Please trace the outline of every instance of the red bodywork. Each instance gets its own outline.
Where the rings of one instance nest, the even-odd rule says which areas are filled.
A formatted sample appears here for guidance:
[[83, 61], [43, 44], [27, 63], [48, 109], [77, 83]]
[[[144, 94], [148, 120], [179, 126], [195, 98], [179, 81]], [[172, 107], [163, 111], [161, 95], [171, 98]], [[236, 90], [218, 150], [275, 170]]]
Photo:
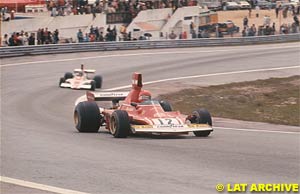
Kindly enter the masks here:
[[[114, 109], [105, 109], [101, 112], [105, 116], [106, 129], [110, 130], [110, 119], [112, 114], [116, 109], [123, 110], [127, 112], [130, 119], [130, 123], [134, 125], [170, 125], [170, 124], [175, 126], [184, 125], [186, 122], [188, 117], [186, 115], [182, 115], [179, 111], [169, 112], [165, 112], [161, 106], [158, 101], [148, 101], [148, 103], [144, 103], [140, 98], [142, 94], [152, 95], [146, 90], [142, 90], [142, 75], [139, 73], [134, 73], [132, 77], [132, 88], [128, 95], [124, 101], [121, 105]], [[93, 93], [87, 92], [87, 98], [89, 102], [95, 100]], [[134, 102], [135, 106], [132, 106]]]
[[[115, 137], [126, 137], [130, 132], [134, 134], [139, 133], [166, 134], [187, 134], [192, 131], [197, 136], [208, 136], [212, 130], [213, 132], [212, 126], [211, 117], [208, 111], [204, 109], [199, 109], [195, 111], [190, 115], [184, 115], [177, 111], [173, 111], [170, 105], [164, 101], [151, 100], [151, 94], [148, 90], [143, 90], [142, 77], [141, 73], [134, 73], [132, 77], [132, 88], [130, 92], [98, 92], [100, 93], [87, 92], [86, 97], [84, 96], [78, 99], [75, 104], [77, 108], [74, 116], [77, 129], [82, 131], [91, 127], [96, 132], [101, 125], [105, 125], [106, 129], [110, 131]], [[91, 118], [85, 124], [88, 122], [93, 123], [89, 126], [85, 128], [81, 127], [82, 122], [78, 122], [79, 117], [78, 114], [82, 108], [82, 114], [92, 114], [86, 118]], [[81, 101], [111, 101], [113, 105], [112, 108], [101, 108], [97, 103], [91, 103], [79, 104]], [[93, 116], [95, 113], [100, 114], [98, 118]], [[119, 103], [120, 100], [124, 101], [120, 106]], [[86, 113], [88, 109], [90, 112]]]

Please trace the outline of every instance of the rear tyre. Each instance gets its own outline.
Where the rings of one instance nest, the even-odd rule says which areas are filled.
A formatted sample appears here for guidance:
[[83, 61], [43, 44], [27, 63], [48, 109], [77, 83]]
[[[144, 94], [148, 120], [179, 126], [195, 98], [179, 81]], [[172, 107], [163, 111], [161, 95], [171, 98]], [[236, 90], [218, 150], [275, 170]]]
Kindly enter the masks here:
[[94, 91], [95, 91], [96, 87], [96, 83], [93, 81], [91, 81], [91, 89], [89, 90]]
[[172, 107], [168, 101], [162, 101], [164, 100], [160, 101], [159, 102], [161, 106], [165, 112], [171, 112], [173, 110]]
[[[207, 124], [211, 126], [212, 126], [212, 119], [210, 113], [205, 109], [201, 109], [197, 110], [192, 113], [194, 117], [194, 119], [190, 122], [194, 123], [203, 124]], [[195, 136], [200, 137], [207, 137], [212, 132], [210, 131], [196, 131], [194, 132], [193, 132]]]
[[96, 84], [96, 88], [101, 88], [102, 86], [102, 79], [103, 81], [102, 76], [98, 75], [97, 74], [94, 78], [94, 80]]
[[61, 87], [61, 84], [65, 82], [65, 78], [63, 77], [61, 77], [59, 81], [59, 87]]
[[130, 131], [130, 126], [129, 117], [127, 112], [122, 110], [117, 110], [112, 113], [110, 124], [110, 131], [112, 135], [116, 138], [125, 138], [129, 135]]
[[81, 102], [75, 107], [74, 116], [75, 125], [76, 127], [79, 132], [90, 133], [94, 133], [98, 132], [100, 125], [100, 120], [101, 118], [99, 109], [97, 104], [93, 101], [83, 101], [85, 102]]
[[73, 74], [69, 72], [66, 72], [64, 76], [65, 80], [72, 78], [73, 78]]

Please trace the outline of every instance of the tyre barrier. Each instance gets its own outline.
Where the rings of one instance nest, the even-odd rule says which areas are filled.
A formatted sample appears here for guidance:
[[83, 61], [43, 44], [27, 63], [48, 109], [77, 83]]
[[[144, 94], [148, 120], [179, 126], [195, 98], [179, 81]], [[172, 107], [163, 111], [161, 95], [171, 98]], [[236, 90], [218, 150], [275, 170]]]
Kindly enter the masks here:
[[123, 50], [146, 49], [171, 48], [178, 48], [199, 47], [222, 46], [247, 45], [290, 42], [300, 41], [300, 32], [295, 34], [281, 35], [264, 36], [246, 37], [224, 38], [207, 38], [184, 40], [161, 40], [153, 41], [149, 40], [143, 41], [135, 41], [113, 42], [103, 42], [81, 43], [58, 44], [46, 45], [26, 46], [4, 47], [0, 47], [0, 58], [11, 57], [34, 55], [54, 54], [69, 53], [83, 52], [104, 51]]

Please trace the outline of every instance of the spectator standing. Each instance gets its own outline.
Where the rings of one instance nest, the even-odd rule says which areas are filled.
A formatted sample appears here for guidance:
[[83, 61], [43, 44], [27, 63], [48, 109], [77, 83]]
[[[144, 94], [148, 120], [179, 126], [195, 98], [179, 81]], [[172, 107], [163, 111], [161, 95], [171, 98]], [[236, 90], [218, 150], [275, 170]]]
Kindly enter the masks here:
[[190, 25], [190, 34], [193, 34], [194, 32], [194, 30], [195, 26], [193, 22], [191, 22]]
[[99, 41], [101, 42], [105, 41], [104, 40], [103, 32], [101, 30], [99, 37]]
[[250, 30], [252, 34], [252, 36], [256, 36], [257, 30], [255, 24], [253, 24], [250, 29]]
[[246, 37], [246, 27], [244, 27], [242, 31], [242, 36], [245, 37]]
[[85, 42], [89, 42], [90, 41], [88, 33], [86, 33], [84, 38], [83, 41]]
[[80, 28], [77, 33], [77, 36], [78, 42], [83, 42], [84, 40], [83, 34]]
[[272, 29], [275, 35], [276, 30], [275, 23], [275, 22], [273, 22], [272, 27]]
[[16, 35], [12, 34], [8, 41], [8, 45], [11, 46], [16, 46], [14, 39], [14, 36]]
[[42, 35], [41, 29], [38, 29], [37, 34], [37, 43], [38, 45], [42, 44], [42, 37], [41, 39]]
[[41, 44], [44, 44], [45, 42], [45, 35], [43, 27], [40, 32], [41, 36]]
[[28, 41], [29, 37], [28, 32], [25, 32], [22, 38], [23, 44], [23, 45], [28, 46], [29, 45]]
[[2, 46], [5, 47], [9, 45], [8, 38], [8, 36], [9, 35], [5, 34], [3, 39], [2, 42]]
[[281, 9], [281, 5], [277, 6], [276, 6], [275, 10], [276, 16], [276, 18], [278, 18], [280, 7]]
[[53, 33], [53, 43], [56, 44], [58, 43], [59, 39], [59, 32], [57, 28]]
[[96, 8], [97, 7], [93, 6], [91, 11], [93, 16], [93, 21], [96, 17]]
[[117, 32], [116, 25], [114, 25], [114, 27], [112, 31], [112, 41], [116, 41], [117, 37]]
[[299, 27], [299, 23], [300, 25], [299, 20], [296, 14], [293, 18], [293, 19], [295, 23], [295, 25]]
[[89, 42], [95, 42], [96, 38], [95, 34], [90, 34], [89, 37]]
[[177, 36], [174, 32], [173, 30], [169, 35], [169, 39], [176, 39]]
[[49, 44], [50, 42], [50, 35], [51, 37], [49, 30], [48, 32], [48, 28], [45, 28], [44, 33], [43, 31], [44, 43], [42, 44], [46, 43], [44, 44]]
[[97, 41], [99, 41], [100, 33], [100, 31], [98, 27], [96, 27], [94, 31], [95, 32], [96, 40]]
[[30, 37], [28, 39], [28, 44], [31, 45], [35, 45], [35, 37], [34, 33], [31, 33]]
[[248, 26], [248, 19], [246, 15], [243, 20], [243, 26], [246, 27]]

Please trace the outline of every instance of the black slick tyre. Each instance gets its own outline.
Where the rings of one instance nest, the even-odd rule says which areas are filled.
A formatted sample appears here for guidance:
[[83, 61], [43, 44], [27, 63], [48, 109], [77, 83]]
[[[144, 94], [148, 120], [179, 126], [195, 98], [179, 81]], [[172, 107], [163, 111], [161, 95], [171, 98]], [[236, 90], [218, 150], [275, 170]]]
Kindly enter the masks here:
[[90, 90], [93, 91], [95, 91], [96, 87], [96, 85], [95, 81], [91, 81], [91, 86]]
[[63, 77], [61, 77], [59, 81], [59, 87], [61, 87], [61, 84], [65, 82], [65, 78]]
[[102, 86], [102, 79], [103, 81], [102, 76], [98, 75], [97, 74], [94, 78], [94, 80], [96, 84], [96, 88], [101, 88]]
[[[207, 124], [211, 126], [212, 126], [212, 119], [210, 113], [205, 109], [198, 109], [192, 113], [194, 117], [194, 120], [192, 120], [192, 123], [203, 124]], [[195, 136], [200, 137], [207, 137], [211, 133], [210, 129], [209, 131], [195, 131], [193, 132]]]
[[164, 100], [160, 101], [159, 102], [161, 106], [165, 112], [172, 112], [173, 108], [172, 110], [172, 107], [168, 101], [162, 101]]
[[101, 118], [99, 108], [95, 101], [85, 101], [83, 102], [81, 102], [75, 107], [74, 116], [75, 125], [77, 129], [79, 132], [90, 133], [94, 133], [98, 132], [100, 125], [100, 120]]
[[66, 72], [64, 76], [65, 80], [72, 78], [73, 78], [73, 74], [69, 72]]
[[125, 138], [129, 135], [130, 131], [130, 124], [129, 117], [127, 112], [122, 110], [117, 110], [112, 113], [112, 114], [110, 122], [110, 131], [112, 135], [116, 138]]

